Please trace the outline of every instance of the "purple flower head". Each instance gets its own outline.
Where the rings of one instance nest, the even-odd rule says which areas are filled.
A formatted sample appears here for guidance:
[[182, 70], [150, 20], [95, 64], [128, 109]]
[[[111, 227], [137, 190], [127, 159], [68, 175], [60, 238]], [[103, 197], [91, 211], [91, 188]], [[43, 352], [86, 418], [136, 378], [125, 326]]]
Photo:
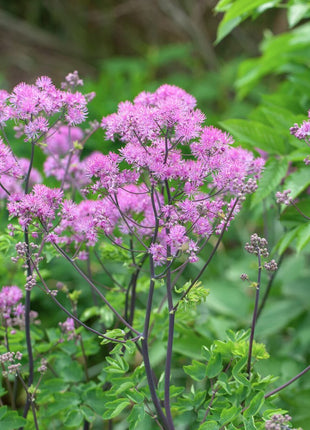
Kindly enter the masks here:
[[19, 136], [25, 135], [25, 140], [35, 142], [46, 135], [50, 127], [49, 118], [55, 115], [59, 115], [63, 113], [66, 120], [69, 125], [75, 125], [85, 121], [87, 114], [87, 102], [91, 99], [92, 95], [85, 96], [79, 92], [73, 90], [81, 81], [74, 72], [68, 82], [72, 83], [75, 79], [75, 86], [69, 85], [61, 90], [56, 88], [49, 77], [45, 76], [37, 78], [35, 85], [30, 85], [25, 83], [21, 83], [15, 86], [11, 94], [4, 91], [0, 91], [0, 122], [3, 127], [9, 119], [14, 119], [16, 123], [16, 128]]
[[112, 152], [107, 155], [97, 153], [90, 157], [87, 164], [87, 174], [96, 181], [91, 187], [91, 191], [105, 195], [120, 214], [115, 227], [124, 234], [138, 235], [142, 240], [149, 238], [156, 232], [156, 240], [147, 247], [152, 256], [155, 264], [164, 264], [167, 260], [167, 256], [177, 257], [185, 254], [190, 261], [197, 262], [200, 243], [214, 233], [219, 234], [228, 227], [230, 222], [240, 209], [238, 201], [256, 190], [257, 182], [265, 161], [261, 158], [254, 159], [253, 154], [246, 150], [232, 146], [233, 140], [230, 135], [212, 126], [204, 127], [205, 116], [196, 107], [196, 100], [182, 89], [164, 84], [153, 93], [143, 92], [136, 97], [133, 102], [126, 101], [119, 104], [117, 112], [103, 119], [101, 125], [105, 130], [107, 138], [113, 140], [117, 138], [123, 143], [117, 154]]
[[24, 312], [24, 306], [20, 303], [19, 303], [23, 295], [22, 291], [19, 287], [15, 286], [3, 286], [0, 292], [0, 316], [5, 319], [7, 325], [13, 326], [15, 322], [14, 318], [18, 317], [23, 316]]
[[47, 145], [45, 152], [52, 155], [64, 155], [68, 153], [73, 147], [73, 142], [77, 141], [81, 141], [83, 137], [83, 132], [80, 128], [76, 127], [71, 127], [63, 125], [64, 126], [55, 127], [50, 130], [47, 136], [45, 141]]
[[39, 219], [42, 223], [46, 223], [54, 219], [56, 215], [56, 211], [59, 207], [62, 200], [63, 192], [58, 189], [52, 189], [40, 184], [36, 184], [31, 193], [25, 195], [21, 193], [14, 194], [9, 197], [8, 208], [10, 215], [19, 217], [19, 222], [22, 227], [26, 227], [34, 220]]

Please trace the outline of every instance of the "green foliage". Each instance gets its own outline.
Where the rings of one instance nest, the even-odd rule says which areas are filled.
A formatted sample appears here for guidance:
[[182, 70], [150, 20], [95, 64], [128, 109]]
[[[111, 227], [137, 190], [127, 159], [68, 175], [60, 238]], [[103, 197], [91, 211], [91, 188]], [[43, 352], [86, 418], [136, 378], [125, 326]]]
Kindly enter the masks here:
[[180, 288], [175, 288], [176, 293], [181, 294], [180, 302], [179, 307], [180, 310], [195, 306], [206, 301], [209, 291], [202, 285], [200, 281], [194, 283], [194, 284], [186, 295], [183, 298], [183, 294], [188, 290], [192, 283], [190, 280]]
[[221, 21], [218, 28], [217, 35], [216, 43], [218, 43], [243, 21], [249, 17], [254, 17], [266, 10], [280, 4], [282, 0], [274, 0], [266, 2], [266, 0], [253, 0], [250, 2], [246, 0], [220, 0], [216, 6], [215, 9], [216, 12], [224, 12], [224, 17]]
[[0, 408], [0, 423], [1, 429], [6, 430], [13, 430], [17, 429], [26, 424], [26, 420], [15, 411], [9, 411], [7, 407], [8, 406], [3, 406], [1, 407]]

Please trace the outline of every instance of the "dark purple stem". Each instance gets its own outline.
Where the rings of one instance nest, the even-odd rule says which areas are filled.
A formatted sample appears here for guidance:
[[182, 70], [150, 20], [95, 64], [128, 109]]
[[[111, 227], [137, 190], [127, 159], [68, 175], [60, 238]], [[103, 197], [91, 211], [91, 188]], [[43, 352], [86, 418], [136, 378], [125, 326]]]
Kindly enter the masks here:
[[149, 292], [146, 310], [145, 320], [143, 334], [142, 343], [142, 352], [148, 384], [150, 391], [151, 397], [159, 419], [161, 422], [165, 430], [172, 430], [168, 423], [167, 419], [163, 412], [159, 399], [156, 392], [156, 388], [152, 372], [151, 363], [150, 365], [148, 346], [149, 329], [151, 312], [153, 300], [154, 288], [155, 283], [154, 280], [154, 263], [152, 258], [150, 255], [150, 281]]
[[174, 311], [176, 311], [181, 302], [186, 296], [196, 283], [204, 272], [208, 266], [216, 252], [223, 237], [227, 226], [230, 219], [239, 200], [238, 198], [237, 198], [229, 214], [216, 243], [212, 250], [212, 251], [208, 259], [198, 274], [184, 293], [174, 307]]
[[304, 369], [304, 370], [294, 377], [284, 384], [268, 393], [264, 396], [265, 398], [266, 399], [282, 390], [297, 380], [306, 373], [310, 370], [310, 365]]
[[[33, 351], [32, 349], [30, 327], [31, 296], [31, 291], [27, 289], [25, 299], [25, 333], [29, 364], [29, 375], [27, 384], [29, 388], [33, 384], [34, 368]], [[28, 227], [25, 227], [24, 234], [24, 238], [26, 245], [26, 252], [27, 276], [32, 276], [32, 270], [30, 258], [29, 241]], [[28, 170], [25, 181], [25, 194], [28, 194], [29, 190], [29, 184], [30, 176], [33, 164], [35, 144], [32, 142], [31, 152], [31, 156]], [[27, 399], [25, 404], [23, 413], [23, 417], [26, 418], [31, 404], [31, 402], [28, 395]]]
[[249, 347], [248, 358], [247, 367], [248, 379], [250, 379], [251, 373], [251, 366], [252, 352], [254, 339], [254, 335], [257, 318], [258, 308], [260, 290], [261, 278], [261, 270], [262, 272], [261, 262], [260, 249], [257, 248], [258, 256], [257, 254], [258, 260], [258, 275], [256, 289], [255, 303], [252, 321], [250, 338], [249, 343]]

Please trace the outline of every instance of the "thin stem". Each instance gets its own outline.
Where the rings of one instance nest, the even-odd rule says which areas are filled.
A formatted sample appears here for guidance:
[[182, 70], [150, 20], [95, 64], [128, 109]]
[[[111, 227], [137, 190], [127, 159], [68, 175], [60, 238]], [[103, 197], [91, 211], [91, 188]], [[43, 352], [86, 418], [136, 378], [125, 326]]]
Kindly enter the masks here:
[[282, 390], [297, 380], [306, 373], [310, 370], [310, 365], [309, 365], [302, 371], [297, 375], [284, 384], [268, 393], [264, 396], [265, 398], [266, 399]]
[[[170, 397], [170, 384], [171, 372], [172, 358], [173, 342], [174, 332], [175, 316], [175, 312], [173, 308], [172, 288], [171, 281], [171, 267], [168, 263], [168, 268], [166, 276], [166, 288], [168, 304], [169, 316], [168, 340], [167, 345], [167, 350], [165, 370], [164, 398], [164, 404], [169, 428], [173, 430], [174, 428], [173, 420], [171, 412]], [[168, 205], [171, 201], [171, 195], [169, 185], [167, 179], [165, 182], [166, 191], [168, 199]], [[171, 256], [171, 248], [168, 244], [167, 249], [167, 255], [168, 261]], [[166, 235], [168, 236], [170, 232], [169, 226], [166, 230]], [[165, 153], [168, 154], [168, 148]]]
[[291, 200], [291, 203], [295, 208], [305, 219], [310, 220], [310, 217], [303, 213], [295, 203]]
[[254, 335], [257, 318], [258, 308], [260, 290], [261, 278], [262, 267], [261, 266], [261, 259], [260, 250], [261, 249], [257, 248], [258, 256], [257, 254], [258, 260], [258, 275], [256, 288], [255, 303], [252, 321], [250, 338], [249, 343], [249, 347], [248, 358], [247, 367], [248, 379], [250, 379], [251, 373], [251, 362], [253, 345], [254, 339]]
[[7, 195], [10, 196], [11, 194], [1, 182], [0, 181], [0, 186]]
[[97, 260], [102, 268], [108, 276], [112, 281], [115, 284], [121, 289], [123, 289], [123, 287], [113, 276], [110, 272], [105, 266], [101, 260], [101, 259], [96, 250], [94, 250], [94, 255], [96, 256]]
[[145, 249], [149, 249], [148, 248], [144, 243], [143, 240], [139, 237], [131, 227], [127, 221], [126, 216], [122, 211], [119, 205], [117, 196], [118, 195], [114, 194], [115, 200], [115, 202], [111, 196], [109, 196], [112, 202], [117, 208], [121, 216], [127, 227], [131, 233]]
[[[174, 429], [173, 419], [171, 414], [170, 395], [170, 385], [171, 369], [172, 357], [173, 339], [174, 333], [175, 313], [173, 309], [173, 303], [169, 307], [169, 324], [168, 335], [167, 350], [165, 372], [165, 386], [164, 393], [165, 391], [164, 400], [164, 404], [168, 422], [169, 426], [169, 429]], [[170, 301], [171, 291], [171, 282], [167, 282], [167, 286], [168, 302]], [[170, 289], [170, 294], [169, 291], [169, 287]]]
[[[214, 390], [213, 387], [212, 380], [210, 380], [210, 382], [212, 390], [212, 396], [209, 403], [203, 419], [200, 424], [202, 424], [205, 422], [210, 411], [216, 395], [221, 386], [219, 384]], [[226, 373], [230, 367], [232, 363], [233, 359], [231, 359], [224, 370], [223, 373]]]
[[33, 401], [31, 403], [32, 412], [35, 426], [35, 428], [36, 430], [40, 430], [39, 429], [37, 418], [35, 407], [35, 405]]
[[[32, 346], [31, 342], [30, 323], [31, 299], [31, 291], [27, 289], [25, 299], [25, 333], [27, 349], [28, 356], [29, 372], [27, 386], [29, 387], [33, 384], [34, 370], [34, 363]], [[26, 254], [27, 276], [28, 277], [32, 276], [32, 270], [30, 258], [29, 239], [28, 227], [25, 227], [24, 234], [24, 238], [26, 246]], [[30, 176], [33, 164], [35, 144], [32, 142], [31, 152], [31, 156], [28, 171], [25, 180], [25, 196], [29, 191], [29, 184]], [[26, 418], [30, 407], [31, 403], [28, 396], [25, 404], [23, 413], [23, 417]]]
[[124, 325], [139, 336], [142, 335], [132, 327], [119, 313], [110, 303], [100, 291], [96, 286], [88, 277], [76, 264], [65, 251], [58, 246], [54, 241], [53, 245], [58, 252], [65, 257], [65, 258], [74, 268], [81, 276], [94, 290], [109, 308]]
[[185, 292], [184, 292], [179, 300], [174, 307], [174, 311], [176, 311], [181, 302], [186, 296], [196, 283], [204, 272], [208, 266], [216, 252], [223, 237], [227, 226], [237, 204], [239, 200], [238, 198], [237, 198], [234, 203], [228, 216], [225, 222], [221, 232], [215, 245], [208, 259], [204, 265]]
[[[273, 282], [278, 271], [277, 269], [277, 271], [273, 272], [270, 278], [269, 279], [265, 292], [260, 305], [257, 312], [257, 319], [258, 319], [265, 305], [272, 287], [273, 283]], [[282, 254], [279, 259], [278, 263], [277, 264], [279, 270], [279, 268], [284, 258], [284, 254]]]
[[164, 414], [158, 397], [156, 391], [155, 383], [153, 377], [152, 370], [149, 357], [148, 345], [149, 329], [151, 312], [153, 300], [154, 288], [155, 284], [154, 277], [154, 264], [152, 256], [150, 256], [150, 282], [148, 298], [146, 310], [142, 342], [141, 341], [142, 348], [142, 352], [148, 384], [150, 391], [153, 403], [159, 417], [165, 429], [166, 430], [170, 430], [170, 428], [166, 417]]
[[149, 358], [149, 354], [147, 342], [147, 339], [143, 339], [142, 342], [142, 351], [145, 368], [145, 370], [152, 400], [158, 416], [165, 430], [170, 430], [167, 420], [166, 416], [165, 416], [161, 407], [159, 399], [157, 395], [154, 380], [152, 374], [152, 370]]
[[219, 385], [216, 389], [212, 389], [212, 396], [209, 403], [204, 416], [202, 421], [201, 422], [202, 425], [206, 420], [209, 413], [213, 404], [216, 394], [220, 387]]
[[[32, 265], [33, 263], [34, 268], [40, 279], [45, 288], [46, 292], [56, 305], [62, 310], [71, 318], [80, 325], [84, 327], [87, 330], [99, 336], [111, 341], [112, 342], [122, 343], [126, 343], [126, 341], [111, 338], [105, 335], [90, 327], [77, 318], [74, 314], [69, 311], [57, 300], [55, 296], [52, 295], [39, 270], [32, 259], [31, 258]], [[130, 339], [133, 341], [137, 340], [139, 338], [134, 338], [136, 339]]]

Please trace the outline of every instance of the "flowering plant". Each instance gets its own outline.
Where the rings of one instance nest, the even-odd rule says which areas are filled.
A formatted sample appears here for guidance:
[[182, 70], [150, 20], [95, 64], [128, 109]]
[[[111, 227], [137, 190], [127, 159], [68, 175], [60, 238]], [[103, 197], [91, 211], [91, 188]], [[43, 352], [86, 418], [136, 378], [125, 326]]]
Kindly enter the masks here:
[[[77, 126], [86, 120], [88, 103], [94, 94], [84, 95], [76, 89], [83, 83], [75, 71], [67, 79], [58, 90], [47, 76], [39, 78], [34, 85], [19, 84], [11, 93], [1, 92], [0, 118], [2, 135], [0, 146], [0, 187], [11, 222], [8, 226], [10, 240], [16, 244], [12, 262], [18, 266], [20, 259], [26, 271], [24, 306], [20, 286], [2, 287], [0, 305], [3, 326], [1, 360], [12, 411], [3, 410], [3, 424], [14, 418], [17, 427], [40, 428], [52, 419], [67, 428], [91, 428], [103, 420], [111, 423], [125, 413], [131, 429], [147, 426], [171, 430], [185, 422], [190, 428], [205, 429], [225, 428], [234, 429], [243, 424], [248, 428], [262, 428], [271, 411], [262, 416], [261, 409], [266, 399], [275, 393], [264, 393], [272, 378], [263, 378], [253, 369], [253, 360], [266, 359], [268, 355], [263, 345], [254, 343], [255, 311], [250, 332], [228, 333], [225, 342], [217, 341], [212, 345], [202, 345], [201, 359], [183, 367], [192, 382], [192, 389], [176, 385], [173, 369], [173, 345], [180, 332], [180, 323], [209, 293], [199, 281], [217, 250], [225, 232], [248, 194], [255, 192], [264, 161], [246, 150], [235, 146], [231, 136], [211, 126], [205, 126], [205, 116], [196, 106], [195, 98], [176, 86], [163, 85], [153, 93], [143, 92], [132, 102], [120, 103], [117, 112], [102, 119], [101, 126], [117, 150], [106, 153], [96, 152], [81, 158], [85, 144], [100, 125], [92, 122], [85, 131]], [[46, 263], [60, 255], [91, 290], [93, 305], [80, 314], [81, 299], [78, 289], [69, 289], [61, 278], [56, 284], [46, 276]], [[37, 317], [31, 310], [33, 296], [38, 288], [68, 317], [57, 329], [33, 330]], [[258, 281], [255, 288], [259, 291], [262, 258], [268, 257], [266, 240], [253, 235], [246, 249], [258, 257]], [[6, 132], [13, 124], [17, 139], [23, 139], [30, 148], [30, 160], [24, 160], [17, 156]], [[155, 372], [154, 357], [158, 343], [165, 344], [164, 357], [165, 366], [162, 376]], [[24, 388], [23, 417], [17, 415], [16, 391], [18, 386]], [[43, 166], [44, 175], [35, 168], [38, 150], [47, 156]], [[183, 283], [183, 274], [195, 263], [198, 270], [194, 277]], [[105, 261], [121, 262], [123, 267], [111, 272]], [[17, 350], [16, 327], [23, 345], [22, 351]], [[264, 263], [267, 270], [277, 270], [273, 261]], [[93, 335], [100, 337], [101, 347], [94, 345]], [[96, 371], [87, 363], [95, 359]], [[208, 258], [200, 259], [206, 249]], [[203, 388], [194, 386], [203, 381]], [[47, 185], [50, 178], [55, 185]]]

